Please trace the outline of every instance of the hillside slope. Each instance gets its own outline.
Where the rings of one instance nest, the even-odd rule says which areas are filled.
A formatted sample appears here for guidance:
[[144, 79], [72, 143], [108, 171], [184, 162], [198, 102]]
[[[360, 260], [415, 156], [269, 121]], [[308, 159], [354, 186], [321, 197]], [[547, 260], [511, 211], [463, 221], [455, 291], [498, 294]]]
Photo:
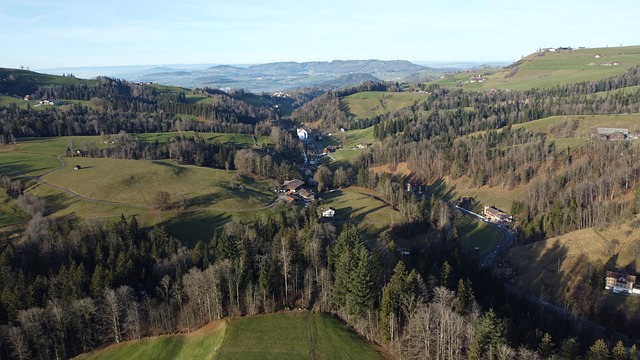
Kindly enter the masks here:
[[522, 90], [534, 88], [547, 88], [562, 84], [568, 84], [577, 82], [598, 80], [617, 75], [636, 65], [640, 64], [640, 46], [578, 49], [570, 51], [559, 52], [541, 51], [533, 53], [525, 57], [511, 65], [502, 69], [489, 68], [452, 74], [438, 81], [442, 86], [461, 86], [466, 89], [488, 90], [493, 88], [502, 89]]

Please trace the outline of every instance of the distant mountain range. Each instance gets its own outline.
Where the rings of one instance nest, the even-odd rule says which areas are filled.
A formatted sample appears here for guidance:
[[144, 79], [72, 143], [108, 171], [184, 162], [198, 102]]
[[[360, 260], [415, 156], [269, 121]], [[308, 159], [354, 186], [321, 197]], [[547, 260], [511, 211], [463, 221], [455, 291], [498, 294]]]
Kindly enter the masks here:
[[424, 80], [439, 77], [446, 72], [463, 69], [452, 67], [441, 69], [420, 65], [404, 60], [383, 61], [379, 60], [336, 60], [329, 62], [316, 61], [312, 62], [282, 62], [245, 66], [219, 65], [186, 65], [113, 67], [42, 69], [40, 71], [52, 74], [73, 74], [78, 77], [94, 77], [100, 75], [109, 76], [136, 82], [152, 82], [164, 85], [172, 85], [190, 88], [201, 88], [206, 87], [228, 89], [240, 88], [253, 92], [270, 92], [310, 86], [322, 86], [328, 88], [337, 88], [361, 83], [365, 81], [395, 81]]

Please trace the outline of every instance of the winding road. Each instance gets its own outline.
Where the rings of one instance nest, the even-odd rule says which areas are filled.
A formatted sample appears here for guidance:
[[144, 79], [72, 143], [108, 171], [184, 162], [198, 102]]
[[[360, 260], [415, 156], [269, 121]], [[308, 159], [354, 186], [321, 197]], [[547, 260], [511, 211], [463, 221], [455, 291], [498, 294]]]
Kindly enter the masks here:
[[484, 253], [480, 260], [479, 265], [482, 268], [486, 268], [491, 267], [492, 262], [494, 261], [498, 253], [506, 249], [512, 245], [517, 238], [517, 231], [510, 228], [504, 225], [488, 221], [481, 215], [456, 205], [456, 208], [463, 213], [484, 222], [489, 226], [497, 230], [501, 235], [503, 240], [499, 243], [495, 245]]
[[[589, 331], [598, 336], [605, 336], [607, 333], [607, 328], [581, 316], [577, 317], [565, 309], [543, 299], [528, 290], [517, 287], [507, 282], [503, 282], [504, 286], [507, 292], [521, 296], [525, 298], [531, 303], [540, 306], [545, 310], [553, 313], [575, 323], [577, 325], [589, 330]], [[503, 240], [485, 252], [479, 262], [480, 268], [489, 268], [499, 253], [505, 250], [512, 245], [517, 238], [517, 231], [509, 228], [503, 225], [488, 221], [481, 215], [456, 205], [456, 209], [469, 216], [474, 217], [499, 231], [501, 233]], [[629, 340], [628, 336], [622, 333], [616, 332], [613, 337], [620, 340]]]

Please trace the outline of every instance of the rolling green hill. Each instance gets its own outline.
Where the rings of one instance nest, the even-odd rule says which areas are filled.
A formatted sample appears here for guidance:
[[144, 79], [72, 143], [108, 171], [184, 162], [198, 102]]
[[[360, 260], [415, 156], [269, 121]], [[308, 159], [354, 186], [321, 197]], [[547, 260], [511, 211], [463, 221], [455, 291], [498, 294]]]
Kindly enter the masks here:
[[0, 94], [23, 96], [31, 93], [36, 90], [38, 86], [47, 85], [92, 85], [97, 84], [97, 80], [89, 80], [66, 76], [59, 76], [39, 73], [27, 70], [4, 68], [0, 68]]
[[[234, 218], [251, 221], [259, 213], [269, 209], [274, 199], [264, 181], [241, 177], [232, 171], [178, 164], [173, 161], [124, 160], [104, 158], [69, 157], [59, 158], [72, 142], [77, 149], [86, 144], [99, 144], [96, 146], [113, 146], [99, 141], [99, 136], [78, 136], [74, 137], [44, 138], [21, 140], [16, 144], [0, 145], [0, 176], [7, 175], [13, 178], [26, 177], [30, 179], [36, 177], [42, 182], [26, 181], [26, 191], [45, 199], [49, 213], [55, 217], [71, 216], [80, 219], [117, 217], [123, 214], [136, 215], [143, 224], [149, 227], [162, 222], [173, 235], [188, 243], [210, 238], [215, 228]], [[24, 222], [27, 218], [18, 208], [15, 199], [3, 196], [1, 206], [0, 226]], [[160, 212], [154, 209], [154, 195], [161, 190], [170, 193], [172, 202], [185, 197], [186, 212], [175, 210]], [[239, 142], [251, 142], [249, 135], [219, 134], [210, 133], [202, 136], [210, 141]], [[161, 134], [147, 134], [150, 141]], [[81, 165], [82, 170], [73, 170], [76, 164]]]
[[77, 357], [76, 360], [130, 359], [147, 359], [168, 360], [187, 359], [191, 360], [206, 359], [360, 359], [383, 359], [382, 355], [338, 320], [332, 317], [304, 312], [291, 312], [278, 314], [249, 317], [215, 322], [193, 333], [162, 336], [130, 341], [100, 349]]
[[429, 95], [425, 93], [403, 92], [389, 92], [372, 91], [368, 92], [361, 92], [341, 98], [341, 103], [347, 106], [351, 114], [355, 115], [357, 119], [369, 118], [399, 110], [412, 105], [416, 102], [425, 100]]
[[[617, 75], [634, 66], [640, 64], [640, 46], [621, 47], [578, 49], [572, 51], [562, 52], [536, 52], [525, 57], [505, 69], [478, 69], [471, 72], [463, 72], [451, 75], [435, 82], [445, 86], [461, 86], [466, 89], [475, 90], [486, 90], [494, 88], [503, 89], [521, 90], [535, 88], [546, 88], [562, 84], [598, 80]], [[481, 82], [472, 82], [472, 76], [485, 80]]]

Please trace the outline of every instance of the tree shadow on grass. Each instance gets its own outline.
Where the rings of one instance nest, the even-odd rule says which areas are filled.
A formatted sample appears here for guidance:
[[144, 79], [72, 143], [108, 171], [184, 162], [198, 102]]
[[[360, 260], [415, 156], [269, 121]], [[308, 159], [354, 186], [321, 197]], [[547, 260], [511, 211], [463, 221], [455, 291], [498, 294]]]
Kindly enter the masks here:
[[196, 207], [203, 207], [211, 205], [217, 200], [219, 200], [219, 196], [216, 194], [211, 193], [209, 194], [205, 194], [191, 198], [190, 197], [187, 201], [187, 208]]
[[440, 178], [429, 185], [429, 190], [435, 197], [440, 199], [446, 202], [452, 201], [455, 195], [455, 190], [456, 186], [449, 185], [443, 180], [445, 179]]
[[48, 195], [44, 197], [46, 210], [46, 214], [53, 214], [64, 209], [69, 205], [65, 203], [68, 199], [65, 193], [57, 193], [55, 194]]
[[[354, 217], [353, 216], [352, 221], [359, 222], [364, 221], [365, 217], [370, 214], [387, 207], [387, 205], [382, 205], [375, 207], [371, 208], [368, 210], [358, 214]], [[354, 211], [354, 212], [362, 209], [364, 208], [360, 208], [355, 210]]]
[[34, 166], [21, 161], [16, 160], [12, 162], [1, 163], [0, 168], [0, 176], [6, 175], [12, 177], [27, 173], [33, 173], [35, 172], [49, 170], [49, 168], [43, 167]]
[[179, 176], [183, 175], [189, 170], [185, 167], [173, 164], [173, 163], [162, 161], [152, 161], [152, 163], [158, 165], [162, 166], [167, 167], [173, 171], [175, 175]]
[[199, 241], [209, 241], [213, 236], [214, 232], [232, 219], [231, 215], [224, 213], [203, 212], [193, 212], [180, 214], [159, 224], [160, 226], [164, 226], [167, 232], [172, 236], [182, 241], [188, 247], [192, 247]]

